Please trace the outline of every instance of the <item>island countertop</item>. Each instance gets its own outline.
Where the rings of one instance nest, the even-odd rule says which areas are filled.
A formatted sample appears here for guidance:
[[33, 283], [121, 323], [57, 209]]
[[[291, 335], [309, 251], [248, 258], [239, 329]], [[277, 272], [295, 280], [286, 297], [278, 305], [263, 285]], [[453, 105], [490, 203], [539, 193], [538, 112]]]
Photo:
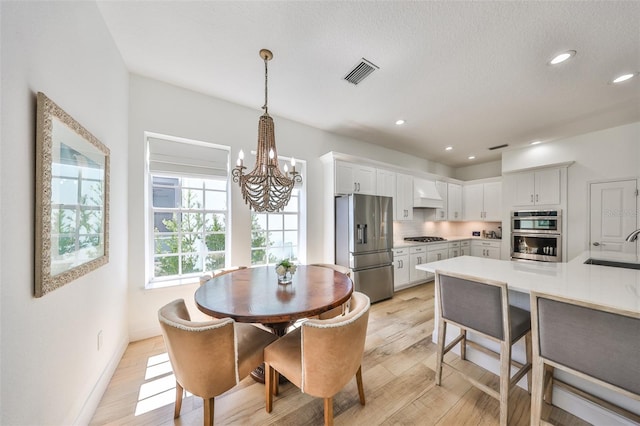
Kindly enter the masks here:
[[640, 270], [585, 264], [586, 259], [593, 258], [617, 261], [638, 262], [638, 256], [615, 253], [596, 253], [587, 251], [566, 263], [527, 262], [499, 260], [468, 256], [463, 256], [417, 265], [415, 268], [433, 273], [437, 270], [452, 272], [505, 282], [511, 290], [526, 293], [534, 291], [623, 310], [633, 313], [640, 313]]

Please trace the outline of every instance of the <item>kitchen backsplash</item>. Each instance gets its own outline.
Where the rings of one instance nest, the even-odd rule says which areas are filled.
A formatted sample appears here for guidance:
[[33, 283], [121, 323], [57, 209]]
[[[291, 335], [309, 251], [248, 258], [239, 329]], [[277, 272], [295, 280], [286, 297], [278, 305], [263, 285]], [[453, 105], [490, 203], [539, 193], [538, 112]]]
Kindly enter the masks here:
[[467, 236], [472, 237], [472, 232], [476, 231], [480, 232], [484, 230], [488, 232], [491, 231], [501, 234], [500, 226], [502, 222], [454, 222], [444, 221], [440, 222], [426, 221], [421, 217], [416, 218], [414, 213], [414, 221], [397, 221], [393, 223], [394, 243], [397, 244], [403, 242], [405, 237], [426, 236], [438, 236], [446, 238], [448, 236]]

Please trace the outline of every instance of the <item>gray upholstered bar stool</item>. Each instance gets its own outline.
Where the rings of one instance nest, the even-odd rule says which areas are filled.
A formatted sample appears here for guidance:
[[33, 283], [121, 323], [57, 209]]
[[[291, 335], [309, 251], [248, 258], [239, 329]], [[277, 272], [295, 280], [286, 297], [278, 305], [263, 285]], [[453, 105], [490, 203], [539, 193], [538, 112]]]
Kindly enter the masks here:
[[[526, 373], [530, 390], [531, 382], [531, 326], [529, 313], [522, 309], [509, 305], [507, 284], [503, 282], [491, 281], [465, 275], [440, 271], [436, 271], [436, 279], [438, 311], [438, 337], [436, 371], [436, 385], [441, 385], [443, 363], [453, 369], [474, 386], [500, 402], [500, 425], [507, 425], [509, 411], [508, 407], [510, 391]], [[467, 341], [467, 331], [474, 332], [500, 344], [500, 378], [498, 391], [470, 377], [455, 367], [444, 362], [444, 355], [460, 343], [460, 356], [463, 361], [466, 357], [466, 345], [473, 343]], [[511, 357], [512, 345], [524, 337], [526, 345], [526, 363], [522, 365], [514, 362]], [[446, 332], [448, 323], [458, 327], [462, 331], [452, 342], [446, 345]], [[511, 364], [521, 368], [511, 377]]]
[[640, 314], [628, 312], [573, 300], [532, 292], [531, 297], [532, 330], [533, 340], [533, 378], [531, 420], [531, 425], [549, 424], [542, 419], [543, 399], [551, 405], [553, 382], [565, 389], [640, 424], [640, 413], [633, 413], [600, 398], [553, 378], [553, 369], [559, 369], [622, 394], [632, 399], [640, 401]]

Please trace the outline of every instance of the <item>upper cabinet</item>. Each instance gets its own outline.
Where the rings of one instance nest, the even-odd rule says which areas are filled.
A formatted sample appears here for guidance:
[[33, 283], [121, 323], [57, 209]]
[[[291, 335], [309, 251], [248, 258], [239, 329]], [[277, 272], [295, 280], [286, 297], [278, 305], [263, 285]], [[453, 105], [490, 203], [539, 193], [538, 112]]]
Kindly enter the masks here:
[[381, 169], [376, 169], [376, 195], [392, 197], [396, 198], [396, 173], [387, 170]]
[[358, 193], [363, 194], [376, 195], [376, 169], [373, 167], [366, 166], [340, 161], [335, 161], [335, 194], [345, 194]]
[[519, 206], [550, 205], [559, 205], [561, 202], [561, 176], [560, 169], [548, 169], [519, 173], [515, 174], [511, 177], [514, 188], [514, 205]]
[[429, 217], [431, 220], [438, 221], [444, 221], [448, 220], [448, 193], [447, 182], [441, 181], [435, 181], [436, 190], [442, 199], [442, 207], [433, 209]]
[[464, 220], [473, 221], [502, 221], [501, 215], [502, 197], [501, 182], [489, 182], [483, 183], [464, 185], [463, 190]]
[[460, 184], [452, 183], [447, 183], [447, 216], [449, 221], [459, 221], [463, 220], [462, 209], [462, 188]]
[[413, 180], [413, 176], [398, 173], [396, 176], [396, 197], [394, 198], [395, 212], [394, 220], [398, 221], [413, 220], [413, 196], [414, 198]]

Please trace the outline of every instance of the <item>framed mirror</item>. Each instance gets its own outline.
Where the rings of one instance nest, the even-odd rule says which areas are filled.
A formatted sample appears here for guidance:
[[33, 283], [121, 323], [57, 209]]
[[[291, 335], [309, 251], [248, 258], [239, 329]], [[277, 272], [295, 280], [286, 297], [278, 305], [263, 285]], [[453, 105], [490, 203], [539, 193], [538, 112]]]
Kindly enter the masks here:
[[109, 255], [109, 149], [43, 93], [37, 93], [36, 163], [35, 296], [40, 297], [107, 263]]

